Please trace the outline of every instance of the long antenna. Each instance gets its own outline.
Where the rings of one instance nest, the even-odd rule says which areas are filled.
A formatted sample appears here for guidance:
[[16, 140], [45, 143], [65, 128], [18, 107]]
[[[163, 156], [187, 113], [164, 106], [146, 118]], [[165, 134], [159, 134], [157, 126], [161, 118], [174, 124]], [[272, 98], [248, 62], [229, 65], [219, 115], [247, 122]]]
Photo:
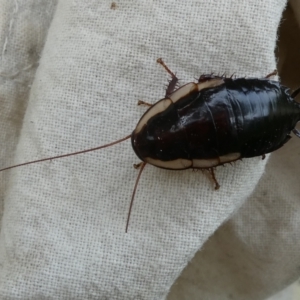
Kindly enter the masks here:
[[85, 153], [90, 152], [104, 148], [115, 145], [115, 144], [120, 143], [130, 138], [132, 136], [130, 135], [127, 136], [123, 138], [105, 145], [93, 148], [82, 150], [80, 151], [67, 154], [60, 155], [37, 160], [27, 162], [15, 165], [1, 169], [0, 168], [0, 172], [18, 167], [36, 163], [41, 162], [57, 159], [65, 157], [72, 156]]
[[126, 224], [125, 233], [127, 233], [129, 224], [130, 217], [132, 208], [135, 195], [137, 188], [138, 183], [140, 179], [142, 172], [146, 164], [145, 162], [142, 162], [140, 166], [140, 170], [137, 178], [136, 181], [132, 195], [132, 196], [129, 209], [128, 214], [127, 220]]

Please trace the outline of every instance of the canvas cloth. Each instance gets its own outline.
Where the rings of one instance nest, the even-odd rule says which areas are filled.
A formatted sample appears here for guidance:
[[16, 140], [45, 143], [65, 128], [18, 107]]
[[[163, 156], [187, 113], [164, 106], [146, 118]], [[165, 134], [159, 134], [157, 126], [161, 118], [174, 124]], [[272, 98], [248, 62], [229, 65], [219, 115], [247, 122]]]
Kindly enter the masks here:
[[[1, 173], [1, 192], [3, 207], [0, 242], [0, 299], [166, 299], [264, 299], [282, 289], [299, 277], [299, 217], [300, 210], [298, 176], [300, 166], [298, 140], [294, 138], [284, 148], [263, 161], [260, 157], [237, 162], [232, 166], [221, 167], [215, 172], [221, 186], [219, 191], [213, 190], [213, 184], [205, 174], [189, 170], [180, 172], [168, 171], [146, 165], [137, 190], [128, 233], [124, 233], [129, 204], [137, 172], [131, 165], [139, 162], [131, 147], [130, 141], [92, 153], [28, 166]], [[200, 74], [211, 72], [263, 77], [276, 68], [274, 53], [277, 29], [286, 1], [227, 1], [173, 1], [119, 0], [114, 7], [111, 1], [97, 1], [1, 0], [1, 77], [1, 162], [3, 166], [99, 146], [130, 134], [146, 108], [136, 106], [139, 99], [154, 103], [164, 96], [168, 75], [155, 59], [162, 57], [183, 83], [194, 81]], [[174, 283], [184, 269], [178, 284]]]

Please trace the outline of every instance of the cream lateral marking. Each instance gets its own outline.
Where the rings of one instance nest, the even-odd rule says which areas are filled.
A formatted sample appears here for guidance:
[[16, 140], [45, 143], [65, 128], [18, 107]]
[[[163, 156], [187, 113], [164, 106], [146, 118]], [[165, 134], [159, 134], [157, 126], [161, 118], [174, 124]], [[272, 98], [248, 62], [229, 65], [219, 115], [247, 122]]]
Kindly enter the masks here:
[[217, 158], [213, 158], [211, 159], [193, 159], [192, 162], [192, 168], [209, 168], [217, 166], [219, 163], [219, 159]]
[[202, 89], [215, 87], [224, 83], [223, 79], [212, 79], [202, 83], [189, 83], [179, 88], [168, 97], [170, 98], [165, 98], [159, 101], [150, 108], [149, 109], [144, 115], [141, 119], [136, 127], [135, 133], [139, 133], [143, 127], [143, 126], [147, 124], [148, 120], [167, 109], [172, 103], [175, 103], [184, 97], [195, 91], [201, 91]]
[[223, 84], [224, 82], [224, 80], [222, 79], [212, 79], [205, 82], [201, 83], [197, 83], [198, 91], [200, 91], [206, 88], [211, 88], [216, 87]]
[[210, 159], [193, 159], [192, 162], [193, 163], [192, 166], [194, 168], [209, 168], [217, 166], [221, 164], [223, 164], [233, 162], [237, 160], [241, 157], [241, 154], [239, 153], [231, 153], [226, 155]]
[[204, 168], [202, 169], [211, 168], [217, 166], [221, 164], [228, 163], [238, 160], [241, 156], [240, 153], [230, 153], [230, 154], [210, 159], [195, 159], [191, 160], [185, 159], [178, 159], [171, 161], [162, 161], [150, 158], [150, 157], [145, 158], [145, 161], [150, 164], [159, 167], [169, 169], [178, 170], [190, 168]]
[[144, 115], [141, 119], [136, 127], [135, 132], [136, 134], [140, 132], [142, 128], [146, 125], [149, 119], [158, 114], [166, 110], [172, 103], [172, 102], [170, 99], [166, 98], [159, 101], [150, 108], [149, 109]]
[[177, 101], [191, 93], [191, 92], [196, 91], [198, 90], [197, 85], [196, 83], [188, 83], [179, 88], [169, 96], [173, 103], [176, 103]]
[[202, 89], [215, 87], [224, 83], [223, 79], [212, 79], [205, 82], [199, 83], [198, 84], [194, 83], [189, 83], [181, 87], [171, 94], [169, 97], [172, 101], [174, 103], [175, 103], [184, 97], [191, 93], [195, 91], [201, 91]]
[[241, 156], [241, 154], [239, 153], [229, 153], [229, 154], [222, 156], [219, 157], [220, 163], [227, 163], [232, 162], [238, 160]]
[[190, 168], [192, 167], [192, 162], [191, 160], [183, 159], [178, 159], [171, 161], [164, 161], [153, 159], [149, 157], [148, 157], [144, 160], [148, 163], [155, 166], [167, 169], [178, 170], [180, 170]]

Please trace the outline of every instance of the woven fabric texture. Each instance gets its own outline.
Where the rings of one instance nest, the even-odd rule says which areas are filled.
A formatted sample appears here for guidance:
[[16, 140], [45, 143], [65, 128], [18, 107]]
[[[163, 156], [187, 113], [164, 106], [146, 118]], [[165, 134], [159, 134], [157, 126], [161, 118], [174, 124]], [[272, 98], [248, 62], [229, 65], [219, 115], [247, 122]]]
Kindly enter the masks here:
[[[139, 161], [132, 150], [130, 140], [99, 151], [18, 168], [2, 174], [3, 213], [0, 242], [0, 294], [3, 299], [166, 299], [258, 299], [262, 299], [283, 288], [299, 276], [295, 247], [299, 247], [297, 215], [299, 211], [297, 181], [296, 139], [292, 140], [283, 150], [262, 161], [261, 157], [244, 160], [217, 170], [216, 175], [221, 186], [216, 192], [208, 175], [189, 170], [180, 172], [163, 170], [147, 165], [138, 186], [127, 235], [125, 228], [130, 199], [138, 172], [131, 166]], [[193, 81], [203, 73], [233, 73], [237, 76], [263, 77], [276, 68], [274, 53], [277, 29], [286, 0], [268, 1], [171, 1], [121, 0], [112, 5], [112, 1], [57, 1], [11, 1], [1, 0], [1, 28], [2, 61], [0, 77], [3, 106], [0, 116], [2, 153], [1, 162], [2, 166], [73, 152], [106, 144], [130, 134], [146, 108], [136, 106], [139, 99], [153, 103], [164, 97], [168, 74], [156, 61], [160, 56], [178, 76], [181, 84]], [[181, 289], [170, 288], [190, 261], [181, 278], [194, 278], [193, 287], [181, 283]]]

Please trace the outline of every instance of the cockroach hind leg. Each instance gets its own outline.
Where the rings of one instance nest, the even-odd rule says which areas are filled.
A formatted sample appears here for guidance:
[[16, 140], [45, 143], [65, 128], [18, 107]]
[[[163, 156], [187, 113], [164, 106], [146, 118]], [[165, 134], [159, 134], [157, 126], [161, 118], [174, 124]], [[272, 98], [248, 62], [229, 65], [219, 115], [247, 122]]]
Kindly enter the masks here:
[[153, 105], [147, 102], [140, 100], [139, 99], [137, 105], [145, 105], [149, 107], [152, 107]]
[[162, 59], [163, 58], [158, 58], [157, 61], [157, 63], [161, 64], [166, 71], [171, 75], [171, 81], [170, 79], [167, 87], [166, 90], [166, 97], [170, 95], [175, 89], [177, 87], [178, 81], [179, 80], [176, 75], [172, 72], [164, 62]]
[[278, 74], [278, 71], [275, 69], [274, 71], [270, 73], [266, 76], [265, 77], [265, 78], [269, 78]]
[[209, 173], [210, 173], [213, 180], [215, 184], [215, 190], [218, 190], [220, 187], [220, 185], [217, 180], [215, 175], [214, 170], [213, 168], [208, 168]]

